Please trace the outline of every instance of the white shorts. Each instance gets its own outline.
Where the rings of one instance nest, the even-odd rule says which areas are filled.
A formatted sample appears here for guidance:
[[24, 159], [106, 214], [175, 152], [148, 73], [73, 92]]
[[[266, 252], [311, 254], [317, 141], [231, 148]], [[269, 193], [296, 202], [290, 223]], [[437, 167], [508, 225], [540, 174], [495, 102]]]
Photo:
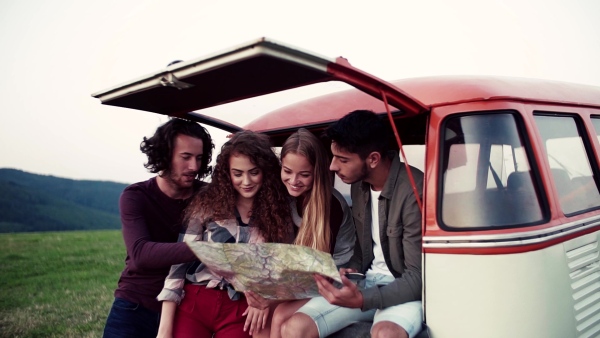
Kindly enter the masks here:
[[[306, 314], [314, 320], [317, 326], [320, 337], [326, 337], [356, 322], [365, 321], [373, 321], [373, 324], [382, 321], [390, 321], [400, 326], [408, 333], [411, 338], [416, 336], [421, 330], [423, 313], [421, 301], [415, 301], [401, 304], [381, 309], [374, 309], [364, 312], [360, 309], [356, 308], [348, 308], [332, 305], [322, 297], [317, 297], [312, 299], [297, 311]], [[369, 273], [364, 281], [364, 287], [367, 288], [379, 285], [385, 285], [394, 280], [393, 276], [379, 274], [371, 275]]]

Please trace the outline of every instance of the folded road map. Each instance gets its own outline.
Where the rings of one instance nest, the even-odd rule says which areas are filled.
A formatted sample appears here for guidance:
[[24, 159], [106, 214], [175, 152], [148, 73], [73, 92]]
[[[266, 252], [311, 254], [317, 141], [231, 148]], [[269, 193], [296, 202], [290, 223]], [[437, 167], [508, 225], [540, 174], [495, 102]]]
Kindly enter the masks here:
[[196, 241], [186, 242], [200, 260], [209, 267], [213, 274], [223, 277], [229, 281], [237, 291], [245, 291], [250, 290], [267, 299], [299, 299], [319, 296], [317, 286], [312, 274], [317, 273], [330, 278], [335, 282], [342, 283], [334, 262], [330, 254], [309, 248], [304, 246], [273, 243], [249, 244], [230, 244]]

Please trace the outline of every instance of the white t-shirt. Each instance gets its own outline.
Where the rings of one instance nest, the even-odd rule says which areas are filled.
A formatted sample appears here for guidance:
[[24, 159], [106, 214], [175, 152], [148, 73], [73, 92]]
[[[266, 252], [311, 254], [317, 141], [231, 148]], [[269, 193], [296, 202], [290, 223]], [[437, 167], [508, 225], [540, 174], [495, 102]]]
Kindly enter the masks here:
[[371, 188], [370, 190], [371, 194], [371, 216], [373, 248], [374, 255], [374, 259], [370, 268], [367, 272], [367, 274], [378, 273], [392, 276], [392, 274], [386, 264], [383, 254], [379, 233], [379, 219], [378, 202], [381, 192], [382, 191], [375, 191]]

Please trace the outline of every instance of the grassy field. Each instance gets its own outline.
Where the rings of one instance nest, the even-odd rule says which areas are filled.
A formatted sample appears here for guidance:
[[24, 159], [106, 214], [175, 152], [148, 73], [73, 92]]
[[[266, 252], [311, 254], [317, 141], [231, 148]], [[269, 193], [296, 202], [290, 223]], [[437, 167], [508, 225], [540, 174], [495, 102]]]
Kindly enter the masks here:
[[101, 337], [104, 323], [113, 299], [113, 292], [122, 269], [125, 252], [120, 230], [81, 231], [34, 233], [0, 234], [0, 283], [2, 290], [0, 294], [0, 337]]

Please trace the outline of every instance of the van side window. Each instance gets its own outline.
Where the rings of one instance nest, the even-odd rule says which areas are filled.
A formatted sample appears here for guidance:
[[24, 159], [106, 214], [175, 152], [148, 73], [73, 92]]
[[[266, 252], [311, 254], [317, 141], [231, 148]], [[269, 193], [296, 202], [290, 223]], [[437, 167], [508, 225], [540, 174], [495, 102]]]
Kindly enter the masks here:
[[598, 116], [592, 116], [591, 119], [593, 125], [595, 129], [598, 141], [600, 142], [600, 117]]
[[441, 213], [441, 226], [454, 230], [473, 230], [478, 228], [501, 227], [511, 227], [534, 224], [543, 220], [543, 211], [538, 198], [540, 190], [533, 177], [529, 158], [531, 152], [526, 150], [514, 113], [507, 111], [481, 113], [450, 118], [444, 123], [441, 148]]
[[586, 147], [581, 125], [573, 116], [541, 115], [534, 115], [535, 120], [543, 140], [555, 187], [559, 197], [561, 208], [564, 214], [569, 215], [577, 214], [600, 206], [600, 195], [591, 166], [588, 154], [592, 153]]

